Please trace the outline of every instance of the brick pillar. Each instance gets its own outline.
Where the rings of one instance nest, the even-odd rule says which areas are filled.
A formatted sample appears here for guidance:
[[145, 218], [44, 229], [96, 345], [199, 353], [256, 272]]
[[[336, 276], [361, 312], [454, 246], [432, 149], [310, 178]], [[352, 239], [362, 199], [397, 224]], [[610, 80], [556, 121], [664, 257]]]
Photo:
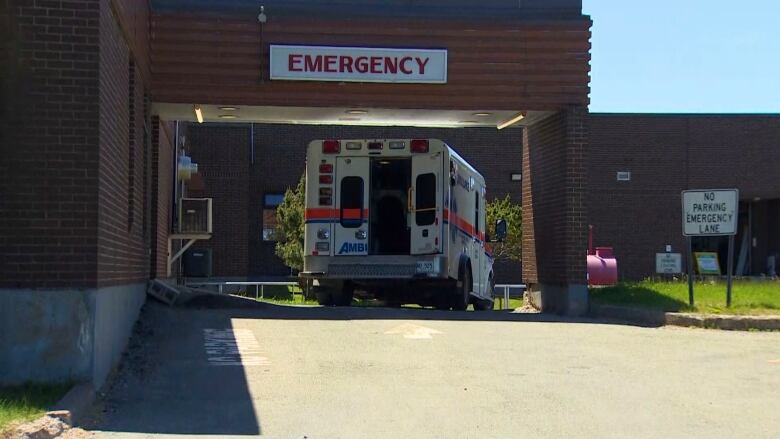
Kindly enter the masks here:
[[588, 113], [585, 107], [571, 107], [524, 128], [523, 136], [523, 274], [525, 282], [530, 285], [531, 297], [544, 311], [577, 315], [587, 312], [588, 305], [586, 270], [587, 226], [585, 194], [586, 182], [585, 156], [588, 139], [587, 121]]

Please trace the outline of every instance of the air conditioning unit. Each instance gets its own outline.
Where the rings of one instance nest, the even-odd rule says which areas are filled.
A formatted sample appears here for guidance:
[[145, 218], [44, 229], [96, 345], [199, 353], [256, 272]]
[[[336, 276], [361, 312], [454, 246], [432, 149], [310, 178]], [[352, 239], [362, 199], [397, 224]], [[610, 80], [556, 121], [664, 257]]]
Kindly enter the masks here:
[[212, 198], [181, 198], [179, 205], [179, 234], [212, 234]]

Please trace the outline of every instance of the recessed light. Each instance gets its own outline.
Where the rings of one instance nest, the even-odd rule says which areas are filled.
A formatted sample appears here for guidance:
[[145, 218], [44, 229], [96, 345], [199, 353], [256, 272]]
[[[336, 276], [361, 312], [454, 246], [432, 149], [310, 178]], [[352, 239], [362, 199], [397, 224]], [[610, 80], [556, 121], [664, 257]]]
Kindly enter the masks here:
[[218, 108], [221, 110], [224, 111], [236, 111], [240, 108], [232, 106], [231, 106], [223, 106]]
[[352, 109], [354, 110], [349, 110], [345, 112], [348, 114], [357, 115], [361, 115], [366, 114], [369, 112], [365, 110]]
[[238, 116], [230, 114], [224, 114], [217, 116], [221, 119], [234, 119], [238, 118]]
[[476, 112], [478, 113], [473, 113], [473, 116], [480, 117], [487, 117], [492, 116], [492, 113], [486, 112]]

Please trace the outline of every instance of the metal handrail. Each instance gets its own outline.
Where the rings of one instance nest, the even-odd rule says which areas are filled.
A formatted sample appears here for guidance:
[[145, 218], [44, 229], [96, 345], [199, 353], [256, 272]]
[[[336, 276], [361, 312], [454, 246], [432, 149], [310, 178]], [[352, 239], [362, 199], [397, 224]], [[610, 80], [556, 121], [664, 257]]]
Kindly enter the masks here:
[[[185, 286], [217, 286], [220, 294], [224, 294], [224, 286], [255, 286], [256, 292], [256, 298], [264, 299], [264, 286], [300, 286], [295, 282], [251, 282], [227, 281], [225, 282], [185, 282]], [[496, 290], [503, 289], [503, 296], [498, 297], [501, 301], [501, 305], [502, 309], [506, 310], [510, 309], [509, 304], [510, 297], [522, 297], [528, 285], [523, 284], [498, 284], [494, 286]], [[522, 292], [518, 295], [510, 295], [510, 289], [517, 289]], [[303, 292], [308, 296], [308, 291]]]
[[[255, 286], [256, 294], [256, 298], [264, 298], [264, 286], [299, 286], [298, 282], [249, 282], [227, 281], [225, 282], [185, 282], [185, 286], [217, 286], [219, 294], [224, 294], [224, 286]], [[308, 293], [305, 290], [304, 293]]]
[[524, 293], [528, 286], [524, 284], [499, 284], [494, 286], [496, 289], [503, 288], [503, 296], [499, 299], [503, 299], [501, 303], [501, 308], [505, 310], [509, 310], [510, 289], [512, 288], [521, 290], [521, 295], [516, 295], [513, 297], [523, 297]]

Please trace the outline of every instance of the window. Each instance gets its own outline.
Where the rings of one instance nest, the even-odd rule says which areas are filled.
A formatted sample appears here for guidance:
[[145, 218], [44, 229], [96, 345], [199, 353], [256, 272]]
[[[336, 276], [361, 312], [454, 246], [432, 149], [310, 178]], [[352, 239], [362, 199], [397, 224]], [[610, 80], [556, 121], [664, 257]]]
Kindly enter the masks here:
[[264, 198], [264, 202], [262, 214], [262, 240], [266, 242], [275, 242], [277, 238], [276, 236], [277, 222], [277, 208], [282, 202], [284, 198], [284, 194], [266, 194]]
[[436, 217], [436, 177], [434, 173], [420, 174], [416, 180], [415, 215], [417, 226], [428, 226], [434, 224]]
[[348, 228], [357, 228], [363, 225], [364, 217], [364, 180], [360, 177], [352, 176], [343, 178], [341, 182], [340, 193], [340, 222], [343, 227]]

